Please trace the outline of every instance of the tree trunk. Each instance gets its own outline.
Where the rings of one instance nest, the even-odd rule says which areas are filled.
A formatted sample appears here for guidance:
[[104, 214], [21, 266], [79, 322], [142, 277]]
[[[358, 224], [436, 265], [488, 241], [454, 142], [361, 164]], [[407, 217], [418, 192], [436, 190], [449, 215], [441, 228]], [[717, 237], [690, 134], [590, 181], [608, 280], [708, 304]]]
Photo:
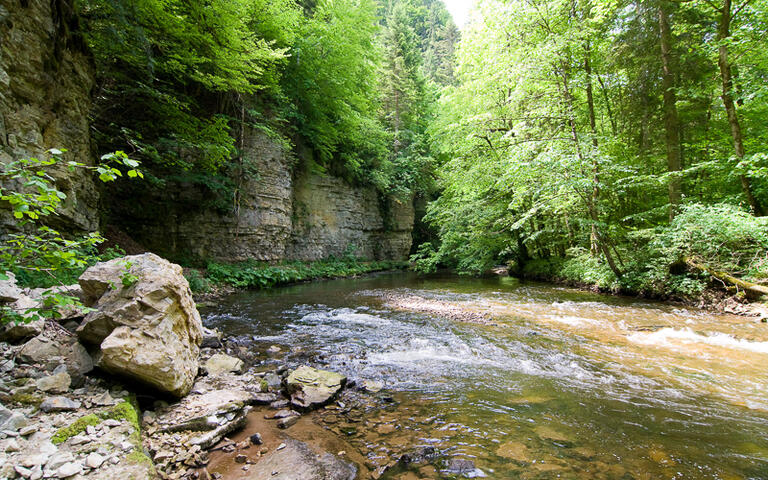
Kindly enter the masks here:
[[662, 70], [663, 104], [667, 161], [668, 165], [668, 171], [671, 175], [668, 184], [668, 191], [670, 207], [669, 212], [669, 219], [672, 220], [676, 214], [681, 200], [681, 179], [677, 173], [681, 170], [680, 141], [680, 127], [676, 103], [675, 81], [676, 67], [672, 57], [672, 37], [666, 0], [661, 0], [658, 9]]
[[[599, 165], [596, 156], [598, 144], [596, 128], [596, 122], [594, 104], [590, 47], [588, 40], [584, 45], [585, 55], [584, 65], [586, 77], [586, 88], [588, 111], [589, 120], [592, 137], [592, 143], [594, 150], [591, 155], [592, 163], [592, 181], [591, 204], [597, 206], [599, 199]], [[599, 249], [599, 244], [597, 227], [594, 223], [591, 228], [590, 243], [590, 250], [592, 255], [597, 256]]]
[[[611, 270], [617, 277], [621, 277], [622, 273], [616, 264], [607, 242], [600, 230], [598, 226], [599, 220], [599, 215], [597, 206], [592, 195], [586, 195], [582, 197], [586, 204], [589, 216], [592, 221], [593, 231], [599, 248], [602, 252]], [[560, 69], [560, 73], [563, 84], [563, 96], [567, 112], [568, 122], [579, 160], [585, 164], [585, 158], [581, 147], [575, 120], [574, 98], [570, 90], [569, 81], [569, 77], [567, 71], [567, 66], [564, 62]]]
[[[731, 0], [724, 0], [717, 31], [717, 39], [719, 44], [718, 61], [722, 84], [722, 93], [721, 97], [726, 111], [736, 156], [739, 161], [745, 156], [743, 137], [732, 93], [733, 88], [732, 69], [728, 57], [728, 49], [726, 41], [730, 35], [731, 12], [732, 4]], [[761, 216], [765, 214], [753, 194], [749, 180], [743, 173], [739, 175], [743, 192], [754, 215]]]

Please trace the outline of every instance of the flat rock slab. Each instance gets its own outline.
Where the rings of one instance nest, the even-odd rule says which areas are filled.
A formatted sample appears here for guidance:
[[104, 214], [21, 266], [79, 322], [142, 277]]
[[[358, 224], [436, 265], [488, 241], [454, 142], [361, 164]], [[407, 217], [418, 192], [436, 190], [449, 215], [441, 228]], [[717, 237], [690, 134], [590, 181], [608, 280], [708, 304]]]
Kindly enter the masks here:
[[200, 395], [190, 395], [166, 410], [158, 413], [156, 420], [157, 424], [161, 431], [206, 430], [214, 429], [224, 421], [233, 412], [239, 412], [248, 404], [253, 403], [253, 394], [247, 391], [231, 389], [213, 391]]
[[319, 407], [329, 402], [342, 388], [346, 382], [346, 376], [337, 373], [323, 370], [319, 370], [308, 366], [301, 366], [292, 372], [286, 380], [287, 389], [291, 397], [291, 402], [294, 406], [306, 409]]
[[249, 472], [249, 478], [260, 479], [289, 480], [352, 480], [356, 479], [357, 469], [353, 464], [348, 463], [329, 453], [317, 454], [306, 443], [287, 437], [284, 441], [285, 448], [274, 451], [256, 464]]

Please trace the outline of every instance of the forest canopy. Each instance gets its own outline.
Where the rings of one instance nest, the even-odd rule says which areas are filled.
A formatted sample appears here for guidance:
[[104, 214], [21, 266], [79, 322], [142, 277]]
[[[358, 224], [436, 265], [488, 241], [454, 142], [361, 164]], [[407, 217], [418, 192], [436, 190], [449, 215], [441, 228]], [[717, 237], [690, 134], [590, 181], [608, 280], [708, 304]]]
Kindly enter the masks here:
[[764, 35], [768, 30], [766, 1], [718, 1], [479, 0], [457, 50], [457, 83], [444, 89], [437, 119], [428, 129], [436, 150], [445, 161], [440, 167], [441, 195], [430, 207], [427, 219], [439, 230], [439, 242], [422, 246], [418, 258], [422, 269], [445, 263], [466, 272], [480, 272], [504, 260], [530, 276], [552, 277], [614, 289], [668, 295], [693, 295], [703, 289], [703, 282], [685, 263], [723, 266], [728, 270], [758, 281], [768, 275], [766, 252], [768, 233], [763, 216], [768, 210], [767, 156], [768, 150], [768, 104], [766, 100], [768, 69]]
[[98, 83], [94, 116], [95, 137], [101, 151], [121, 149], [142, 160], [150, 178], [157, 186], [169, 181], [190, 181], [202, 184], [221, 197], [225, 207], [232, 192], [232, 179], [253, 173], [241, 149], [245, 129], [255, 128], [287, 144], [308, 151], [310, 167], [334, 173], [357, 183], [370, 184], [405, 197], [430, 188], [431, 157], [425, 131], [433, 98], [440, 87], [452, 81], [453, 47], [459, 33], [441, 2], [431, 0], [402, 0], [380, 3], [375, 0], [325, 0], [298, 2], [291, 0], [213, 0], [202, 2], [171, 0], [80, 0], [79, 11], [85, 39], [96, 60]]

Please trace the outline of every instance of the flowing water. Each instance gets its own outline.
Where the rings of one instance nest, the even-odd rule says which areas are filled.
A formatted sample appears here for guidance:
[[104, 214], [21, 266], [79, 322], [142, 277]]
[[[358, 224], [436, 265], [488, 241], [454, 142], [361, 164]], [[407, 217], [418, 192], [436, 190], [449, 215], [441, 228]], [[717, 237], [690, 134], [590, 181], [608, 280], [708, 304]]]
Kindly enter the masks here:
[[[512, 278], [466, 279], [449, 276], [420, 277], [406, 273], [389, 273], [361, 279], [335, 280], [266, 291], [232, 294], [204, 313], [205, 323], [232, 335], [255, 335], [261, 349], [276, 344], [356, 380], [382, 380], [393, 405], [362, 421], [375, 435], [344, 429], [371, 460], [417, 445], [430, 445], [447, 454], [471, 459], [488, 478], [723, 479], [768, 479], [768, 326], [746, 317], [724, 316], [660, 303], [594, 294], [540, 283], [522, 283]], [[449, 312], [462, 312], [468, 319], [489, 318], [493, 321], [460, 321]]]

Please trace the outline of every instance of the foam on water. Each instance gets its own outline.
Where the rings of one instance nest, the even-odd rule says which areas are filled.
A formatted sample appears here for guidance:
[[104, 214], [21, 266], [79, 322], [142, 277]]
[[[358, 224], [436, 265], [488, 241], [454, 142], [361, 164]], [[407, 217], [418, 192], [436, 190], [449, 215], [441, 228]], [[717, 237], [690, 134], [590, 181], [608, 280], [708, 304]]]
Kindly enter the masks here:
[[731, 335], [717, 332], [706, 335], [700, 334], [687, 327], [683, 329], [677, 329], [666, 327], [654, 332], [638, 332], [631, 334], [626, 338], [632, 342], [645, 345], [652, 345], [670, 347], [675, 347], [687, 344], [702, 344], [733, 349], [743, 350], [760, 353], [768, 354], [768, 342], [755, 342], [736, 338]]

